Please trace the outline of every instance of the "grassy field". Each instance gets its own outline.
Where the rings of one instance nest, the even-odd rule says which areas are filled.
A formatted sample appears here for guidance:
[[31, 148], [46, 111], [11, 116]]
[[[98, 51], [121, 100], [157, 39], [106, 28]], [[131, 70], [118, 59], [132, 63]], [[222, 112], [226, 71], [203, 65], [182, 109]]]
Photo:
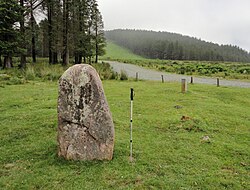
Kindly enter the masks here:
[[106, 51], [107, 55], [101, 58], [104, 60], [111, 60], [122, 61], [120, 62], [135, 64], [144, 67], [161, 71], [172, 73], [183, 74], [187, 75], [202, 76], [217, 77], [229, 79], [239, 79], [243, 80], [250, 81], [250, 63], [225, 62], [199, 61], [172, 60], [168, 60], [148, 59], [140, 57], [134, 54], [130, 51], [115, 44], [108, 41]]
[[125, 48], [123, 48], [110, 41], [108, 41], [106, 49], [106, 55], [105, 55], [99, 58], [102, 60], [108, 60], [112, 59], [113, 60], [120, 59], [118, 60], [123, 59], [136, 60], [140, 60], [145, 59], [140, 56], [133, 54], [132, 52]]
[[[250, 189], [250, 151], [249, 147], [250, 137], [250, 101], [249, 97], [250, 89], [246, 89], [226, 87], [218, 87], [202, 85], [189, 85], [189, 91], [185, 94], [180, 93], [180, 83], [171, 83], [120, 81], [103, 81], [106, 94], [114, 120], [116, 135], [114, 157], [112, 161], [77, 162], [67, 161], [57, 157], [56, 153], [57, 149], [56, 137], [57, 123], [57, 82], [30, 81], [21, 85], [2, 85], [0, 91], [0, 189], [146, 189]], [[129, 163], [129, 97], [130, 87], [135, 88], [134, 113], [134, 163]]]

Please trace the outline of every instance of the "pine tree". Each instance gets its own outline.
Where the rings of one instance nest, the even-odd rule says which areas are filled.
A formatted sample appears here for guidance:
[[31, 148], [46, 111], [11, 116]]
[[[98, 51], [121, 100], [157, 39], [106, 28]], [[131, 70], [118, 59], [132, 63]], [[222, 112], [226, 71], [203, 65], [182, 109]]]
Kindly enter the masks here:
[[69, 44], [68, 45], [69, 38], [68, 40], [69, 36], [69, 1], [67, 0], [63, 0], [63, 49], [62, 56], [63, 62], [62, 60], [62, 65], [64, 65], [64, 66], [69, 64], [69, 46], [68, 48]]
[[95, 56], [95, 63], [99, 62], [98, 61], [98, 57], [99, 55], [103, 55], [105, 53], [104, 48], [106, 45], [104, 30], [104, 26], [101, 13], [100, 12], [98, 8], [98, 5], [96, 1], [94, 0], [93, 0], [92, 9], [93, 29], [94, 33], [93, 38], [94, 38]]
[[19, 38], [17, 27], [15, 25], [15, 24], [20, 21], [21, 17], [20, 14], [21, 10], [20, 6], [16, 0], [10, 0], [6, 1], [4, 0], [0, 0], [0, 8], [1, 6], [0, 13], [0, 53], [4, 58], [3, 68], [9, 68], [13, 66], [12, 63], [12, 56], [20, 50], [18, 47], [20, 39], [19, 41], [18, 37]]
[[88, 55], [88, 53], [90, 46], [88, 35], [89, 31], [88, 29], [89, 19], [89, 2], [85, 0], [76, 0], [73, 2], [72, 11], [73, 19], [72, 23], [72, 27], [70, 33], [70, 35], [74, 42], [73, 49], [75, 60], [75, 64], [79, 64], [82, 63], [82, 58], [85, 64], [86, 62], [86, 58]]
[[26, 66], [26, 57], [27, 51], [26, 46], [25, 29], [25, 3], [24, 1], [26, 0], [20, 0], [20, 7], [21, 5], [20, 14], [21, 15], [20, 22], [20, 32], [21, 40], [21, 44], [20, 44], [22, 49], [24, 50], [21, 52], [20, 65], [21, 68], [25, 68]]
[[37, 42], [38, 40], [37, 46], [38, 52], [38, 56], [43, 57], [48, 57], [49, 53], [48, 52], [49, 47], [48, 49], [48, 21], [49, 20], [46, 19], [42, 20], [39, 24], [38, 37]]
[[[69, 62], [69, 56], [74, 55], [76, 64], [80, 63], [85, 62], [91, 63], [91, 59], [95, 54], [95, 61], [98, 61], [98, 56], [104, 54], [105, 39], [104, 34], [102, 17], [97, 4], [96, 0], [44, 0], [44, 6], [46, 9], [47, 18], [42, 21], [40, 25], [40, 31], [38, 32], [39, 38], [39, 46], [41, 50], [40, 52], [43, 56], [47, 54], [49, 55], [49, 63], [53, 64], [57, 62], [58, 55], [62, 54], [62, 65], [67, 65]], [[44, 31], [47, 27], [47, 35], [45, 35]], [[48, 47], [48, 51], [44, 50]], [[38, 0], [32, 0], [35, 1], [40, 1]]]

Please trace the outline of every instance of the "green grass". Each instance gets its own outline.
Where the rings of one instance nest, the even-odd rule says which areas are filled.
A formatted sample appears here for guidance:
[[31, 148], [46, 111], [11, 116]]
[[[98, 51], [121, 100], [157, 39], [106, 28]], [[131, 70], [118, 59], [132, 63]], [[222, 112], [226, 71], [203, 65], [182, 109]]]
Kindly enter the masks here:
[[[175, 83], [116, 81], [103, 81], [105, 91], [114, 120], [116, 137], [115, 144], [114, 158], [111, 162], [106, 161], [80, 162], [66, 161], [56, 156], [57, 146], [56, 142], [57, 114], [56, 110], [57, 102], [57, 82], [39, 82], [35, 81], [19, 85], [3, 85], [0, 89], [0, 189], [210, 189], [249, 189], [250, 183], [250, 151], [249, 147], [250, 135], [250, 101], [249, 97], [250, 89], [201, 85], [189, 85], [189, 91], [185, 94], [180, 93], [180, 83]], [[133, 137], [134, 143], [134, 163], [129, 163], [129, 97], [130, 87], [135, 88]], [[210, 142], [202, 141], [203, 136], [209, 136]], [[181, 116], [187, 116], [191, 119], [185, 121], [181, 121]], [[176, 110], [176, 104], [182, 107]]]
[[114, 43], [108, 40], [106, 50], [106, 54], [103, 56], [99, 58], [103, 60], [108, 60], [113, 59], [111, 60], [121, 59], [134, 60], [138, 60], [145, 59], [141, 57], [141, 56], [133, 54], [130, 50], [127, 49], [117, 45]]

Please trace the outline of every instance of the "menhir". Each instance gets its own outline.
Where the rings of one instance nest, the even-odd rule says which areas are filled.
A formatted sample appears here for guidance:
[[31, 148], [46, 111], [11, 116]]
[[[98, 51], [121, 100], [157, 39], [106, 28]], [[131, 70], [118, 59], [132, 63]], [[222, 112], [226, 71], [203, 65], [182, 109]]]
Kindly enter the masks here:
[[112, 118], [104, 92], [101, 81], [96, 71], [92, 66], [84, 64], [79, 64], [71, 67], [62, 75], [59, 81], [58, 113], [58, 155], [70, 160], [111, 160], [113, 156], [114, 142], [114, 126]]

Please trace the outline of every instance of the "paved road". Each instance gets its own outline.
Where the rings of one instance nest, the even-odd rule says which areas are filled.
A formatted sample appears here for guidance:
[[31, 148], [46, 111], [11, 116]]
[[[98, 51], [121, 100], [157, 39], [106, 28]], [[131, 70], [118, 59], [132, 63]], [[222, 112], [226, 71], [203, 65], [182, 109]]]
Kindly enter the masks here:
[[[122, 63], [113, 61], [104, 61], [109, 63], [113, 68], [113, 70], [119, 73], [122, 70], [126, 71], [129, 77], [135, 78], [136, 74], [138, 71], [139, 79], [161, 81], [161, 75], [163, 75], [165, 81], [176, 81], [180, 83], [181, 79], [186, 79], [189, 83], [191, 78], [190, 76], [174, 74], [152, 70], [141, 67], [135, 65]], [[230, 80], [221, 80], [220, 78], [220, 85], [223, 86], [234, 86], [246, 88], [250, 88], [250, 82], [246, 82]], [[202, 77], [194, 77], [194, 83], [207, 84], [215, 85], [217, 84], [217, 80], [216, 78]]]

